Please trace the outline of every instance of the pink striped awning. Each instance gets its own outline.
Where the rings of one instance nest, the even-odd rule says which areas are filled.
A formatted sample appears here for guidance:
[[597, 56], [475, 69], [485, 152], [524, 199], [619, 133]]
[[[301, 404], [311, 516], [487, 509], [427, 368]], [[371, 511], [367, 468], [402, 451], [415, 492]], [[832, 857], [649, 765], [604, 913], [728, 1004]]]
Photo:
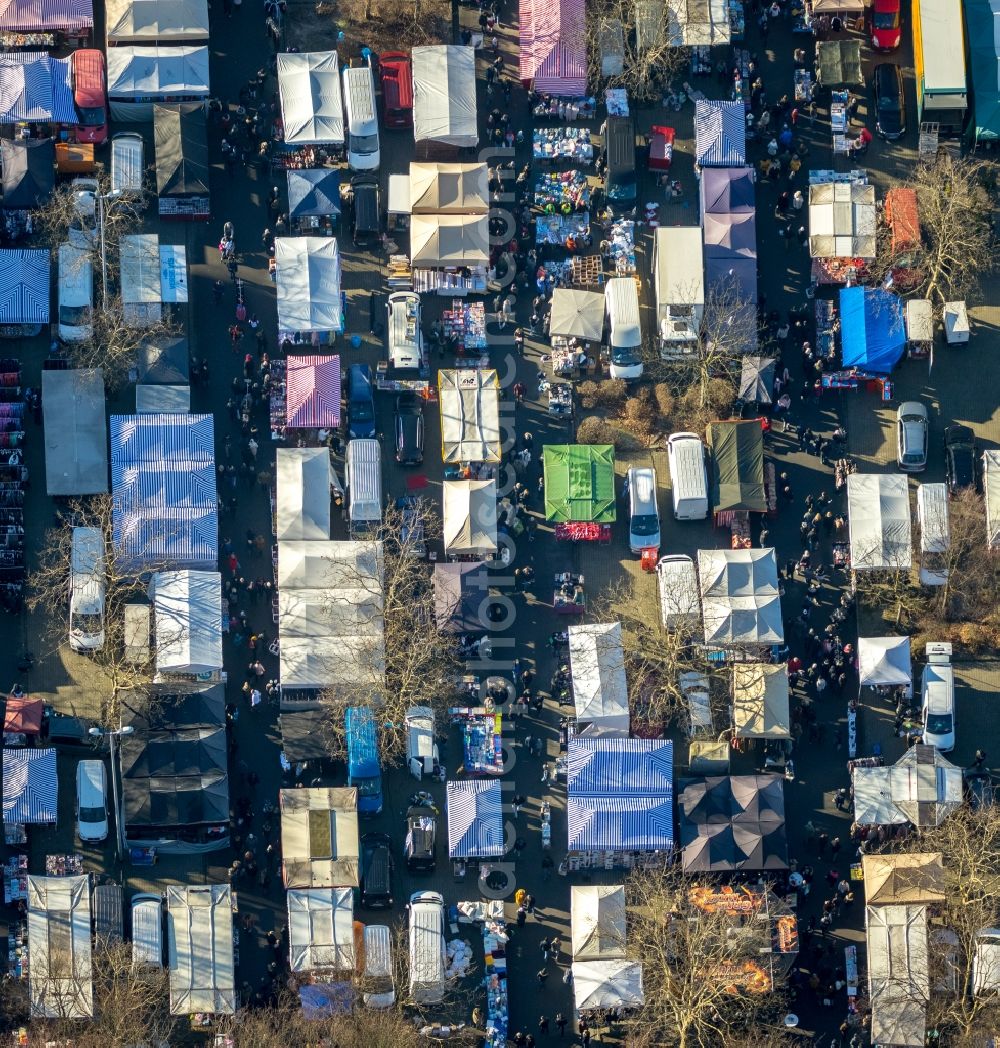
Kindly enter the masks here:
[[0, 31], [21, 32], [37, 32], [62, 30], [69, 32], [93, 28], [93, 0], [0, 0]]
[[331, 428], [339, 426], [341, 393], [339, 356], [288, 356], [286, 364], [286, 427], [291, 428]]
[[519, 0], [520, 40], [520, 79], [538, 92], [568, 98], [585, 97], [587, 89], [587, 60], [585, 34], [585, 0]]

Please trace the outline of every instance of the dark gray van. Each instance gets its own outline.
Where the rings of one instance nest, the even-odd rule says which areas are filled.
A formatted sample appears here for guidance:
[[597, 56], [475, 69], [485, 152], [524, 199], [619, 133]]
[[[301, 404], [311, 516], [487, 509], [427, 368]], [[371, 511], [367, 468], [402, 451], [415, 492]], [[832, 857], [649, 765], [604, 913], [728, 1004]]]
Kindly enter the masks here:
[[383, 833], [367, 833], [361, 839], [360, 893], [362, 905], [368, 908], [387, 908], [393, 906], [393, 888], [392, 884], [393, 862], [391, 852], [391, 836]]
[[123, 888], [117, 884], [99, 884], [94, 887], [92, 895], [92, 905], [95, 937], [114, 943], [124, 941], [123, 903]]
[[637, 189], [635, 127], [631, 117], [609, 116], [606, 122], [605, 143], [606, 176], [606, 196], [610, 201], [631, 201], [636, 199]]
[[355, 246], [374, 246], [379, 242], [381, 235], [381, 213], [379, 185], [376, 180], [369, 178], [355, 178], [352, 182], [352, 233]]

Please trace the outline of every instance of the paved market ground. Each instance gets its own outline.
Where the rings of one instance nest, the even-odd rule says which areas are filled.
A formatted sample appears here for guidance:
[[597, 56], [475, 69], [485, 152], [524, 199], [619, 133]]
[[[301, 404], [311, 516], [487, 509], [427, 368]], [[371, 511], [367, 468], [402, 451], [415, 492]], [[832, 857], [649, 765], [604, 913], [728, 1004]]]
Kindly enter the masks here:
[[[225, 275], [214, 249], [223, 221], [233, 221], [246, 262], [241, 273], [248, 282], [248, 308], [260, 317], [273, 351], [276, 322], [274, 286], [269, 282], [259, 236], [267, 224], [266, 195], [274, 180], [251, 169], [226, 173], [216, 137], [213, 141], [213, 220], [208, 226], [159, 225], [163, 241], [185, 243], [191, 265], [189, 327], [193, 356], [210, 361], [211, 382], [193, 390], [192, 411], [215, 412], [218, 455], [227, 433], [240, 440], [223, 407], [241, 361], [230, 351], [226, 331], [233, 318], [233, 301], [214, 306], [210, 284]], [[564, 790], [540, 784], [541, 760], [529, 757], [519, 744], [525, 733], [545, 735], [548, 760], [556, 756], [559, 706], [547, 701], [543, 714], [507, 731], [516, 766], [505, 782], [529, 801], [514, 824], [527, 845], [517, 862], [518, 881], [536, 896], [540, 910], [511, 944], [512, 1029], [534, 1030], [540, 1014], [571, 1013], [569, 989], [559, 979], [567, 963], [569, 882], [557, 876], [542, 879], [538, 811], [545, 798], [554, 806], [553, 856], [558, 863], [565, 841]], [[931, 405], [935, 437], [952, 420], [972, 424], [985, 444], [1000, 445], [998, 306], [974, 308], [977, 335], [966, 350], [939, 349], [929, 378], [924, 364], [905, 362], [895, 377], [898, 397], [919, 396]], [[534, 664], [543, 688], [554, 668], [543, 639], [562, 624], [546, 605], [549, 575], [570, 566], [585, 573], [590, 594], [627, 571], [639, 578], [655, 615], [652, 578], [637, 574], [620, 520], [612, 546], [573, 549], [556, 545], [543, 526], [535, 543], [519, 545], [517, 564], [532, 563], [539, 581], [536, 595], [516, 597], [517, 616], [510, 631], [518, 655]], [[832, 806], [833, 792], [847, 782], [844, 751], [832, 743], [844, 715], [845, 696], [823, 700], [820, 716], [827, 742], [810, 748], [804, 741], [796, 754], [797, 780], [786, 788], [791, 851], [803, 862], [815, 862], [819, 881], [826, 872], [805, 848], [803, 826], [810, 819], [833, 836], [846, 834], [850, 819]], [[92, 714], [98, 701], [87, 663], [65, 649], [47, 650], [39, 621], [9, 617], [0, 662], [0, 680], [15, 681], [19, 651], [32, 648], [40, 660], [24, 685], [63, 710]], [[257, 5], [244, 4], [230, 20], [213, 10], [212, 83], [216, 96], [235, 101], [239, 87], [267, 61], [269, 51]], [[794, 417], [827, 434], [841, 417], [849, 429], [851, 451], [878, 468], [891, 464], [891, 404], [884, 406], [865, 393], [793, 408]], [[765, 185], [758, 190], [759, 274], [769, 308], [783, 310], [803, 300], [808, 268], [805, 250], [779, 246], [772, 215], [777, 189]], [[1000, 755], [1000, 738], [985, 711], [991, 709], [1000, 681], [1000, 667], [986, 663], [959, 666], [957, 764], [969, 763], [977, 745]], [[369, 294], [384, 290], [386, 256], [356, 251], [347, 236], [340, 240], [348, 302], [347, 331], [363, 337], [360, 351], [341, 341], [342, 361], [377, 360], [382, 343], [369, 333]], [[241, 791], [240, 762], [246, 761], [262, 775], [253, 800], [274, 799], [281, 783], [275, 710], [264, 708], [253, 714], [244, 709], [235, 733], [239, 748], [231, 771], [234, 797]], [[243, 935], [238, 981], [255, 992], [271, 958], [263, 934], [285, 923], [284, 893], [276, 874], [267, 887], [240, 886], [241, 911], [257, 917], [257, 932]], [[805, 493], [834, 490], [831, 474], [777, 435], [769, 451], [789, 474], [797, 502], [769, 526], [782, 562], [799, 553], [798, 522]], [[685, 185], [682, 200], [672, 203], [644, 177], [639, 200], [659, 199], [664, 223], [695, 224], [698, 216], [691, 143], [693, 106], [678, 113], [641, 109], [635, 122], [640, 131], [653, 123], [672, 123], [679, 129], [674, 173]], [[150, 872], [126, 866], [120, 871], [130, 892], [177, 883], [224, 880], [231, 853], [163, 861]], [[792, 90], [792, 49], [810, 43], [781, 24], [763, 42], [751, 27], [747, 46], [758, 53], [769, 100]], [[56, 831], [30, 835], [31, 870], [40, 870], [44, 853], [74, 850], [72, 761], [60, 758], [60, 823]], [[538, 346], [531, 346], [517, 373], [529, 390], [528, 403], [518, 413], [518, 431], [532, 431], [536, 444], [568, 438], [565, 425], [553, 425], [535, 396]], [[654, 453], [660, 479], [665, 552], [693, 552], [699, 547], [724, 546], [728, 536], [704, 526], [677, 526], [669, 516], [666, 466]], [[26, 454], [35, 479], [26, 508], [29, 541], [37, 544], [54, 511], [44, 492], [41, 429], [29, 423]], [[875, 139], [865, 164], [881, 191], [913, 163], [916, 134], [913, 128], [902, 141], [888, 146]], [[247, 528], [270, 535], [267, 499], [259, 490], [241, 490], [238, 517], [223, 519], [221, 536], [241, 545]], [[385, 813], [370, 826], [401, 839], [402, 817], [414, 781], [403, 773], [388, 776]], [[823, 101], [814, 125], [799, 125], [810, 148], [807, 167], [846, 169], [846, 162], [832, 157]], [[861, 750], [880, 744], [890, 758], [902, 751], [885, 710], [862, 711]], [[383, 131], [381, 179], [384, 191], [389, 173], [405, 171], [413, 150], [410, 133]], [[827, 1011], [807, 998], [796, 1005], [807, 1037], [835, 1030], [844, 1012], [842, 999]], [[441, 480], [436, 419], [428, 412], [428, 495], [437, 497]], [[564, 944], [542, 992], [535, 978], [543, 960], [537, 943], [555, 933]], [[516, 67], [516, 4], [505, 4], [501, 35], [509, 75]], [[649, 325], [651, 230], [641, 228], [637, 238], [646, 309], [644, 323]], [[36, 385], [47, 341], [40, 339], [22, 345], [27, 384]], [[399, 863], [393, 919], [402, 920], [402, 901], [429, 882], [408, 877]], [[476, 886], [453, 884], [446, 860], [432, 882], [452, 901], [469, 896]], [[226, 644], [231, 698], [235, 702], [248, 656]], [[863, 940], [857, 905], [833, 937], [838, 946]], [[85, 851], [88, 869], [116, 874], [119, 870], [111, 848]], [[933, 440], [928, 480], [941, 479], [944, 465], [938, 440]], [[405, 493], [405, 476], [389, 462], [387, 470], [391, 495]], [[391, 433], [391, 401], [383, 395], [378, 404], [381, 433]], [[797, 583], [783, 601], [787, 622], [800, 610]], [[912, 113], [912, 59], [905, 48], [894, 59], [905, 66]], [[512, 112], [526, 122], [526, 96], [515, 86]], [[719, 98], [722, 86], [712, 78], [696, 81], [697, 88]], [[262, 608], [250, 608], [255, 624], [274, 631]], [[457, 764], [458, 740], [449, 736], [447, 765]], [[801, 912], [804, 919], [818, 913], [819, 892]], [[530, 313], [530, 295], [518, 303], [520, 320]], [[675, 749], [678, 769], [686, 762], [686, 746]], [[132, 410], [127, 393], [112, 410]], [[1000, 303], [992, 283], [982, 298]], [[480, 79], [480, 113], [489, 109]], [[793, 377], [800, 378], [796, 354], [790, 353]], [[274, 448], [265, 444], [260, 453], [270, 461]], [[462, 22], [472, 25], [472, 13], [462, 8]], [[153, 207], [147, 221], [156, 229]]]

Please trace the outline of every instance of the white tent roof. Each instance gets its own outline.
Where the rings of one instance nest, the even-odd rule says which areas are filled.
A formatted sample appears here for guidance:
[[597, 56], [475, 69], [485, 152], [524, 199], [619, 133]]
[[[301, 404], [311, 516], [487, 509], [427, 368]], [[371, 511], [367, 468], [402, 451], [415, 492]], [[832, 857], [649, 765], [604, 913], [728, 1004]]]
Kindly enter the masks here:
[[688, 0], [667, 0], [667, 38], [673, 47], [690, 46], [709, 46], [730, 44], [732, 37], [728, 3], [724, 0], [708, 0], [693, 3]]
[[583, 1011], [621, 1007], [626, 1008], [639, 1006], [644, 1003], [642, 968], [639, 962], [622, 959], [574, 961], [572, 967], [574, 998], [577, 1011]]
[[475, 53], [472, 47], [452, 46], [413, 47], [411, 56], [414, 97], [413, 114], [415, 142], [428, 140], [460, 147], [475, 147], [478, 143], [475, 72]]
[[900, 474], [855, 474], [848, 476], [847, 488], [851, 565], [853, 570], [908, 570], [911, 565], [911, 521], [907, 478]]
[[568, 629], [570, 663], [577, 721], [592, 722], [602, 727], [628, 732], [630, 724], [628, 694], [620, 623], [604, 624], [571, 625]]
[[429, 268], [455, 266], [485, 265], [489, 258], [489, 224], [487, 215], [423, 214], [412, 216], [410, 229], [411, 261], [415, 267]]
[[926, 1009], [930, 991], [927, 910], [923, 905], [888, 905], [879, 907], [866, 907], [866, 922], [869, 996], [872, 1008], [871, 1043], [919, 1048], [925, 1044], [926, 1028]]
[[573, 961], [608, 959], [619, 959], [623, 957], [626, 931], [626, 914], [625, 891], [623, 885], [572, 885], [571, 890], [571, 948]]
[[330, 536], [331, 518], [331, 464], [327, 447], [312, 448], [278, 448], [276, 462], [276, 535], [278, 540], [328, 540]]
[[588, 342], [600, 342], [603, 334], [605, 307], [605, 297], [603, 293], [563, 288], [557, 288], [552, 292], [550, 318], [550, 335], [555, 336], [575, 337]]
[[487, 556], [497, 552], [496, 482], [490, 481], [447, 481], [443, 483], [443, 532], [445, 553], [449, 555], [460, 555]]
[[[190, 385], [136, 384], [136, 414], [186, 414], [190, 412]], [[57, 374], [61, 372], [43, 372], [43, 377], [48, 374]]]
[[373, 595], [381, 592], [381, 543], [369, 541], [284, 541], [279, 544], [277, 583], [278, 591], [322, 588], [331, 591], [342, 589], [355, 590], [359, 585], [359, 580], [364, 580], [364, 585]]
[[291, 890], [287, 894], [290, 968], [292, 972], [314, 971], [318, 969], [343, 972], [352, 971], [355, 965], [353, 914], [353, 889], [348, 887]]
[[874, 259], [876, 254], [876, 218], [875, 189], [873, 185], [839, 182], [814, 184], [809, 187], [809, 236], [810, 256], [814, 258], [857, 258]]
[[105, 411], [105, 389], [102, 369], [82, 370], [42, 370], [42, 404], [47, 424], [44, 429], [47, 494], [51, 496], [105, 493], [109, 490], [108, 457], [108, 429]]
[[937, 826], [963, 803], [963, 770], [951, 764], [935, 747], [917, 744], [906, 751], [896, 764], [889, 767], [854, 768], [852, 779], [854, 788], [855, 822], [867, 825], [893, 825], [908, 822], [918, 827]]
[[488, 167], [486, 163], [467, 164], [451, 163], [411, 163], [409, 176], [410, 208], [412, 213], [435, 213], [486, 214], [489, 209]]
[[209, 52], [206, 46], [121, 46], [108, 49], [107, 62], [108, 98], [123, 100], [144, 100], [149, 96], [155, 97], [185, 95], [190, 96], [209, 95]]
[[280, 791], [282, 874], [286, 888], [335, 887], [356, 887], [359, 883], [359, 842], [356, 788], [319, 788], [285, 789]]
[[905, 823], [906, 819], [893, 802], [890, 789], [889, 773], [890, 769], [885, 767], [854, 767], [852, 774], [855, 820], [859, 825], [897, 825]]
[[499, 463], [501, 458], [501, 439], [499, 421], [499, 384], [496, 370], [480, 369], [439, 370], [439, 392], [443, 461], [447, 463]]
[[236, 1010], [232, 891], [229, 885], [210, 884], [197, 886], [168, 886], [166, 890], [170, 999], [170, 1014], [187, 1015], [196, 1012], [215, 1014], [234, 1014]]
[[784, 636], [778, 584], [777, 567], [773, 548], [748, 550], [699, 550], [698, 555], [699, 576], [701, 589], [705, 642], [709, 644], [743, 644], [766, 645], [783, 643]]
[[274, 243], [275, 255], [279, 330], [283, 332], [316, 332], [325, 331], [340, 332], [342, 328], [341, 275], [339, 254], [336, 237], [278, 237]]
[[343, 144], [345, 140], [344, 124], [338, 56], [336, 51], [302, 53], [278, 53], [277, 58], [278, 84], [285, 143], [295, 147], [314, 144]]
[[214, 672], [223, 669], [222, 644], [222, 580], [219, 572], [179, 570], [154, 573], [150, 583], [150, 594], [154, 604], [157, 672], [161, 674], [193, 673], [197, 674]]
[[789, 682], [785, 664], [772, 664], [736, 662], [733, 667], [734, 715], [735, 735], [743, 738], [790, 739]]
[[28, 949], [31, 961], [28, 970], [31, 1015], [37, 1017], [76, 1019], [92, 1017], [94, 1013], [91, 938], [91, 908], [89, 875], [57, 877], [28, 876]]
[[208, 0], [106, 0], [107, 40], [112, 43], [143, 42], [157, 42], [172, 43], [205, 40], [209, 39]]
[[912, 675], [909, 637], [888, 637], [866, 638], [858, 638], [858, 655], [859, 681], [861, 685], [905, 685], [911, 682]]

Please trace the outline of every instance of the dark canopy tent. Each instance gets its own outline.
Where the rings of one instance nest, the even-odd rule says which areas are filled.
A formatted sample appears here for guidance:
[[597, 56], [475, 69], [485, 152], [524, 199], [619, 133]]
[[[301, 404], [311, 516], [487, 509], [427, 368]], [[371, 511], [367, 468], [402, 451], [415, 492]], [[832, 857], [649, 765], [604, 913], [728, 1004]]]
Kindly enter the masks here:
[[279, 714], [279, 726], [281, 733], [282, 750], [286, 759], [291, 763], [329, 759], [329, 754], [323, 743], [325, 727], [329, 719], [328, 714], [322, 710], [304, 710], [302, 711], [285, 711]]
[[775, 373], [775, 360], [772, 358], [750, 355], [742, 357], [742, 367], [739, 391], [739, 396], [742, 400], [762, 405], [771, 405]]
[[340, 195], [340, 174], [338, 170], [327, 168], [291, 170], [287, 172], [288, 213], [290, 219], [295, 219], [313, 216], [339, 216], [341, 212]]
[[824, 40], [817, 44], [817, 59], [818, 81], [823, 87], [832, 88], [840, 86], [859, 85], [864, 83], [861, 65], [860, 40]]
[[140, 344], [137, 355], [137, 382], [143, 384], [174, 385], [188, 385], [190, 377], [189, 347], [187, 338], [170, 336], [145, 340]]
[[746, 167], [704, 167], [700, 175], [700, 191], [703, 214], [730, 214], [751, 213], [755, 212], [755, 195], [753, 169]]
[[157, 189], [160, 200], [160, 214], [165, 217], [192, 218], [208, 217], [209, 199], [209, 165], [207, 135], [207, 118], [204, 106], [197, 102], [171, 105], [154, 104], [154, 131]]
[[608, 193], [612, 198], [631, 199], [636, 194], [636, 151], [635, 128], [631, 117], [610, 116], [607, 120], [607, 126], [605, 139], [607, 167], [606, 174]]
[[127, 693], [123, 701], [126, 715], [123, 719], [137, 730], [168, 729], [175, 726], [192, 727], [222, 727], [226, 726], [225, 697], [224, 684], [188, 685], [173, 683], [168, 685], [154, 685], [155, 702], [150, 709], [151, 715], [130, 712], [133, 708], [142, 709], [142, 697], [137, 695], [137, 701], [133, 702]]
[[40, 206], [51, 194], [55, 181], [55, 154], [54, 139], [0, 140], [0, 163], [2, 170], [3, 208], [27, 210]]
[[708, 425], [706, 437], [712, 460], [711, 491], [712, 503], [715, 511], [738, 510], [753, 512], [766, 512], [767, 508], [764, 484], [763, 460], [764, 456], [762, 428], [758, 420], [743, 422], [715, 422]]
[[449, 634], [485, 633], [490, 625], [484, 619], [484, 601], [489, 592], [489, 574], [484, 564], [467, 562], [435, 563], [433, 574], [436, 619], [439, 630]]

